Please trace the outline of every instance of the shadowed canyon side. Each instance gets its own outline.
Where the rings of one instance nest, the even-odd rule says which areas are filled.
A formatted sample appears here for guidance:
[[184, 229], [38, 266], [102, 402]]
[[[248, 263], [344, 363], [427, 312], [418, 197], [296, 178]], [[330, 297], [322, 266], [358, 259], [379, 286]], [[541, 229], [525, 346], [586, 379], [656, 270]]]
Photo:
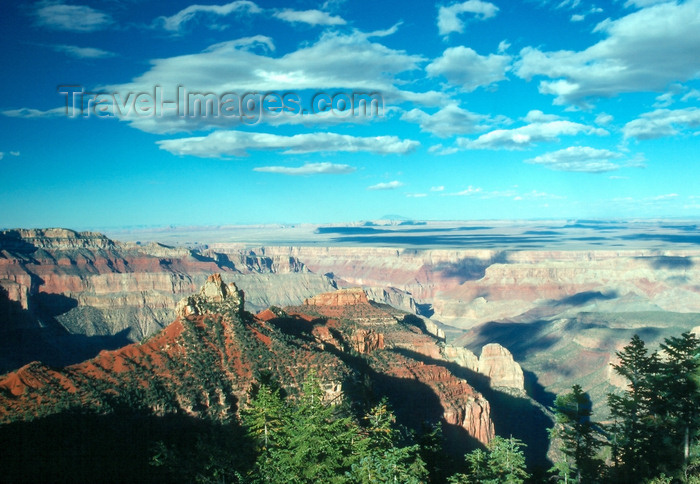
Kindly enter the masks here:
[[[333, 275], [339, 285], [360, 285], [373, 291], [401, 294], [415, 306], [419, 316], [428, 316], [432, 320], [465, 329], [466, 333], [451, 331], [447, 338], [452, 345], [466, 347], [478, 353], [484, 345], [496, 342], [509, 349], [523, 367], [525, 384], [542, 404], [551, 405], [554, 394], [568, 391], [575, 382], [590, 393], [598, 409], [616, 383], [610, 366], [615, 354], [637, 332], [652, 345], [700, 325], [700, 250], [639, 250], [531, 251], [467, 250], [352, 247], [264, 247], [264, 254], [298, 258], [312, 271]], [[213, 249], [227, 253], [227, 244], [213, 244]]]
[[336, 288], [334, 282], [325, 276], [313, 274], [296, 259], [259, 256], [250, 251], [241, 250], [236, 254], [223, 255], [207, 249], [174, 248], [155, 243], [144, 245], [112, 241], [100, 234], [59, 229], [8, 230], [0, 232], [0, 338], [0, 371], [11, 370], [37, 358], [54, 365], [75, 363], [96, 354], [101, 349], [113, 349], [150, 336], [172, 321], [175, 306], [182, 297], [195, 291], [213, 272], [221, 272], [246, 292], [248, 307], [257, 311], [272, 305], [299, 304], [304, 298]]
[[347, 399], [354, 405], [361, 405], [368, 395], [388, 397], [400, 420], [415, 429], [425, 422], [445, 422], [447, 436], [455, 441], [455, 449], [468, 448], [470, 439], [486, 444], [495, 436], [490, 403], [461, 376], [457, 376], [442, 356], [444, 344], [414, 324], [412, 315], [390, 307], [371, 303], [363, 290], [343, 290], [309, 298], [302, 305], [267, 309], [254, 316], [244, 310], [243, 294], [234, 283], [225, 284], [218, 273], [209, 277], [198, 294], [186, 297], [178, 305], [179, 317], [164, 329], [143, 342], [112, 351], [104, 351], [92, 359], [60, 370], [35, 361], [0, 378], [0, 422], [31, 421], [54, 414], [92, 411], [102, 415], [124, 407], [144, 409], [155, 415], [182, 414], [204, 419], [227, 420], [245, 406], [251, 389], [263, 375], [272, 375], [292, 397], [297, 393], [306, 374], [312, 370], [318, 374], [328, 400]]

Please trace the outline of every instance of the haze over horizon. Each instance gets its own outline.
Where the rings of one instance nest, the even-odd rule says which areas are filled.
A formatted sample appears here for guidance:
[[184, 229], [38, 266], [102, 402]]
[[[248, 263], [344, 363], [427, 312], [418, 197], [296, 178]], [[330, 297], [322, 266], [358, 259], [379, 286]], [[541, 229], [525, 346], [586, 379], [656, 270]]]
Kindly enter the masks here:
[[[648, 219], [700, 217], [700, 137], [700, 1], [634, 0], [590, 3], [577, 0], [465, 1], [412, 5], [389, 1], [181, 1], [167, 3], [44, 0], [6, 3], [0, 25], [6, 74], [0, 78], [0, 171], [0, 227], [49, 227], [202, 226], [286, 223], [328, 223], [378, 219], [391, 212], [416, 220]], [[181, 90], [233, 97], [255, 92], [297, 96], [299, 112], [275, 112], [274, 102], [238, 115], [184, 115], [172, 108]], [[375, 93], [384, 101], [381, 116], [307, 114], [318, 95]], [[102, 94], [102, 112], [88, 106], [89, 93], [83, 96], [84, 115], [66, 116], [80, 91]], [[144, 92], [143, 103], [128, 104]], [[123, 115], [104, 120], [118, 108]]]

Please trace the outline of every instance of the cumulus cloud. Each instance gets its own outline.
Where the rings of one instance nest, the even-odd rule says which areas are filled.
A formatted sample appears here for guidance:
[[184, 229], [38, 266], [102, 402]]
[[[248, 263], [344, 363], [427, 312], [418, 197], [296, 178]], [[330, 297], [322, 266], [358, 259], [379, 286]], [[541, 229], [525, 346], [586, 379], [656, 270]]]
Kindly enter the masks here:
[[526, 160], [526, 163], [537, 164], [542, 165], [552, 170], [561, 171], [595, 173], [602, 173], [616, 170], [621, 167], [610, 160], [618, 160], [625, 157], [622, 154], [604, 149], [597, 149], [589, 147], [578, 146], [568, 147], [568, 148], [548, 153]]
[[580, 133], [603, 136], [609, 134], [606, 130], [564, 120], [554, 120], [556, 121], [537, 122], [513, 129], [497, 129], [484, 134], [475, 139], [459, 138], [457, 142], [458, 146], [464, 149], [504, 149], [511, 150], [528, 148], [539, 142], [548, 142], [557, 141], [560, 135], [576, 135]]
[[43, 26], [56, 30], [76, 32], [91, 32], [104, 29], [113, 24], [113, 20], [110, 15], [85, 5], [66, 5], [59, 1], [45, 0], [37, 3], [35, 12], [34, 12], [37, 24]]
[[303, 23], [315, 26], [321, 25], [324, 26], [343, 25], [347, 23], [342, 17], [330, 15], [329, 13], [314, 9], [301, 11], [289, 9], [284, 9], [273, 14], [275, 17], [284, 21], [292, 23]]
[[645, 140], [677, 135], [688, 130], [696, 132], [698, 127], [700, 127], [700, 108], [693, 107], [677, 110], [659, 109], [643, 114], [639, 118], [629, 122], [623, 127], [623, 133], [625, 138], [635, 138], [639, 140]]
[[555, 104], [585, 105], [587, 100], [603, 97], [611, 97], [625, 92], [662, 91], [670, 82], [694, 79], [700, 75], [700, 62], [696, 53], [700, 50], [700, 0], [689, 0], [683, 3], [669, 2], [652, 5], [615, 20], [605, 20], [597, 25], [593, 32], [605, 35], [604, 39], [581, 52], [567, 50], [548, 52], [530, 46], [522, 50], [515, 71], [518, 76], [528, 80], [536, 76], [543, 76], [552, 79], [540, 81], [539, 88], [541, 93], [555, 96]]
[[464, 22], [459, 16], [466, 13], [471, 13], [481, 20], [490, 18], [496, 15], [499, 9], [492, 3], [479, 0], [468, 0], [468, 1], [456, 3], [448, 6], [441, 6], [439, 9], [437, 23], [440, 36], [446, 36], [453, 32], [463, 32], [465, 27]]
[[156, 142], [160, 148], [176, 155], [188, 155], [202, 157], [247, 156], [247, 150], [255, 150], [280, 151], [284, 154], [293, 154], [323, 152], [368, 152], [376, 154], [404, 154], [412, 151], [420, 144], [412, 140], [402, 140], [395, 136], [358, 137], [333, 133], [309, 133], [286, 136], [255, 132], [239, 131], [216, 131], [206, 136], [164, 140]]
[[[233, 13], [259, 13], [263, 11], [253, 2], [246, 0], [237, 0], [223, 5], [191, 5], [173, 15], [168, 17], [162, 16], [157, 19], [155, 23], [166, 30], [173, 32], [178, 32], [186, 24], [201, 16], [214, 17], [228, 16]], [[212, 27], [217, 24], [209, 23]]]
[[405, 185], [401, 182], [395, 180], [390, 182], [383, 182], [367, 187], [367, 190], [373, 190], [371, 191], [382, 190], [391, 190], [399, 188]]
[[[265, 46], [269, 52], [274, 46], [270, 38], [259, 36], [216, 44], [198, 53], [154, 60], [151, 68], [128, 83], [101, 87], [101, 91], [122, 93], [123, 97], [132, 92], [151, 92], [154, 85], [162, 86], [163, 92], [176, 94], [178, 84], [192, 91], [216, 93], [279, 92], [309, 90], [332, 93], [339, 91], [362, 93], [380, 93], [386, 103], [403, 101], [431, 105], [444, 102], [445, 95], [431, 91], [426, 93], [411, 92], [399, 89], [401, 75], [418, 69], [424, 58], [386, 47], [372, 38], [389, 34], [396, 29], [390, 29], [385, 32], [364, 33], [355, 31], [349, 34], [326, 32], [314, 44], [305, 44], [300, 48], [278, 57], [257, 49], [253, 51], [250, 46]], [[151, 132], [171, 132], [175, 130], [189, 130], [206, 128], [213, 122], [199, 117], [189, 117], [182, 119], [170, 119], [166, 118], [129, 118], [124, 120], [133, 123], [134, 127]], [[220, 119], [215, 123], [233, 122]]]
[[480, 87], [487, 86], [506, 79], [506, 72], [510, 69], [511, 57], [507, 55], [493, 54], [482, 56], [469, 47], [459, 46], [446, 49], [441, 56], [426, 66], [426, 72], [431, 77], [444, 76], [451, 84], [459, 86], [468, 93]]
[[415, 108], [402, 114], [400, 120], [419, 124], [421, 131], [428, 132], [442, 138], [458, 134], [469, 134], [485, 130], [487, 127], [484, 123], [490, 119], [486, 116], [470, 112], [461, 108], [455, 104], [451, 104], [439, 110], [433, 114], [429, 114], [420, 109]]
[[349, 165], [343, 164], [335, 164], [327, 162], [322, 162], [318, 163], [307, 163], [300, 167], [272, 166], [256, 167], [253, 171], [298, 176], [321, 174], [348, 174], [353, 172], [357, 169]]
[[82, 59], [93, 59], [114, 57], [117, 54], [97, 48], [87, 47], [81, 47], [70, 45], [55, 45], [50, 47], [55, 51], [64, 53], [69, 56]]

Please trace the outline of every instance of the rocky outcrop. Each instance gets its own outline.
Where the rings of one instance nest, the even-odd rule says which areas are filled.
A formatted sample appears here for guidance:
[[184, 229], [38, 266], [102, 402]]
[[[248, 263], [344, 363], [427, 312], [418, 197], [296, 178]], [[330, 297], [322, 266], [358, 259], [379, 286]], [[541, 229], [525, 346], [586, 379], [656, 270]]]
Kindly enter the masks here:
[[367, 354], [377, 350], [384, 349], [384, 335], [371, 329], [359, 329], [353, 333], [350, 339], [351, 344], [354, 350], [361, 354]]
[[479, 372], [479, 358], [471, 351], [467, 348], [449, 345], [444, 345], [441, 350], [442, 357], [448, 361], [454, 362], [463, 367], [475, 372]]
[[389, 305], [398, 309], [412, 313], [417, 313], [417, 309], [415, 301], [409, 293], [393, 287], [377, 287], [365, 286], [364, 290], [369, 300]]
[[5, 279], [0, 281], [0, 293], [5, 292], [4, 296], [10, 301], [14, 301], [18, 303], [20, 308], [24, 310], [29, 310], [29, 288], [22, 284], [9, 280]]
[[179, 301], [175, 311], [178, 317], [198, 316], [203, 314], [222, 313], [222, 311], [238, 313], [244, 309], [244, 296], [243, 292], [238, 290], [235, 283], [225, 284], [222, 280], [221, 275], [217, 273], [209, 277], [201, 289], [199, 294], [190, 296]]
[[376, 304], [370, 303], [366, 293], [362, 288], [347, 288], [331, 292], [319, 294], [311, 298], [304, 300], [303, 307], [307, 308], [323, 316], [334, 318], [346, 318], [367, 325], [397, 324], [397, 317], [391, 313], [379, 308]]
[[350, 288], [346, 289], [341, 289], [334, 292], [321, 294], [304, 300], [304, 305], [309, 306], [335, 306], [333, 307], [347, 306], [368, 305], [369, 301], [365, 292], [362, 288]]
[[520, 392], [524, 392], [524, 377], [522, 369], [518, 363], [514, 361], [512, 354], [505, 348], [499, 344], [495, 343], [484, 345], [479, 359], [478, 368], [478, 372], [488, 377], [490, 381], [490, 385], [495, 388], [506, 388]]

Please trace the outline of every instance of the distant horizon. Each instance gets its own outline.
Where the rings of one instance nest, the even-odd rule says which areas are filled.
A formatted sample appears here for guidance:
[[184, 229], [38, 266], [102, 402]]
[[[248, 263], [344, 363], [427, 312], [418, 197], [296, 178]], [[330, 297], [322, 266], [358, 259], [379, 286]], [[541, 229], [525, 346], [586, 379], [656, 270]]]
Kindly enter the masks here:
[[640, 250], [666, 253], [685, 252], [700, 252], [700, 221], [696, 219], [610, 220], [577, 219], [512, 221], [497, 220], [445, 221], [391, 220], [380, 220], [330, 224], [274, 224], [162, 227], [138, 227], [114, 229], [94, 228], [87, 230], [66, 229], [81, 232], [99, 233], [119, 242], [154, 243], [185, 247], [254, 247], [273, 246], [300, 247], [379, 247], [399, 249], [427, 249], [521, 251], [583, 250], [587, 251]]

